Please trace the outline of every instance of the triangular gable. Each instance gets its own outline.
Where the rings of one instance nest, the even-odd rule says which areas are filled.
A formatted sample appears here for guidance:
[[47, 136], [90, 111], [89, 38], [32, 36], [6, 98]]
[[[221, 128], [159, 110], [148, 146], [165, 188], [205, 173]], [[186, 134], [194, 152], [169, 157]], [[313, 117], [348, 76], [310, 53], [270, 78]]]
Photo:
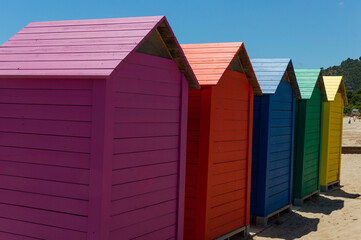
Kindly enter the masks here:
[[324, 83], [327, 97], [327, 101], [334, 101], [336, 96], [337, 92], [341, 93], [342, 97], [343, 97], [344, 103], [346, 106], [348, 103], [347, 96], [345, 88], [344, 81], [342, 76], [323, 76]]
[[301, 99], [310, 99], [314, 90], [316, 87], [320, 89], [324, 101], [327, 101], [327, 98], [324, 86], [321, 70], [319, 69], [295, 69], [295, 73], [301, 96]]
[[196, 44], [182, 44], [181, 46], [198, 80], [200, 85], [217, 85], [217, 84], [227, 69], [240, 72], [245, 73], [249, 80], [253, 88], [255, 94], [259, 95], [263, 93], [260, 88], [251, 64], [248, 55], [242, 42], [237, 42], [235, 43], [218, 43]]
[[279, 85], [281, 81], [288, 81], [290, 84], [295, 94], [296, 98], [300, 98], [300, 92], [297, 83], [291, 59], [251, 59], [251, 62], [256, 75], [263, 94], [275, 94]]
[[[190, 88], [198, 88], [199, 86], [195, 76], [167, 21], [163, 15], [154, 17], [144, 17], [105, 19], [37, 22], [33, 22], [28, 25], [0, 47], [0, 77], [42, 77], [105, 78], [109, 77], [123, 60], [142, 45], [149, 38], [156, 36], [164, 43], [167, 53], [176, 63], [187, 79]], [[163, 50], [162, 55], [166, 56]]]

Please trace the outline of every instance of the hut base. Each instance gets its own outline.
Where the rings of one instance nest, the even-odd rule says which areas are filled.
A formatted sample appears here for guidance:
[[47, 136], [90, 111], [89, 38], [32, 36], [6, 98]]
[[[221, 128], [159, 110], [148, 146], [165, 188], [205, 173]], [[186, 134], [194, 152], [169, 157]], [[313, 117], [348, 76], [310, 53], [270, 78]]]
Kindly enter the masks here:
[[237, 229], [231, 232], [221, 236], [213, 240], [230, 240], [232, 237], [237, 236], [244, 237], [248, 237], [249, 235], [249, 231], [250, 227], [249, 225]]
[[321, 184], [320, 189], [320, 191], [323, 192], [329, 192], [327, 191], [338, 189], [342, 187], [340, 184], [340, 180], [338, 180], [333, 182], [332, 182], [327, 185], [328, 186], [322, 186]]
[[251, 217], [251, 222], [253, 223], [257, 226], [261, 226], [266, 227], [270, 221], [271, 220], [272, 220], [279, 217], [283, 214], [291, 211], [292, 209], [292, 205], [286, 205], [286, 206], [273, 212], [273, 213], [268, 214], [266, 217], [252, 216]]
[[319, 192], [321, 191], [317, 190], [309, 194], [302, 198], [295, 198], [293, 201], [294, 206], [302, 206], [304, 202], [305, 201], [309, 199], [314, 196], [319, 195]]
[[342, 153], [345, 154], [361, 154], [361, 146], [342, 146]]

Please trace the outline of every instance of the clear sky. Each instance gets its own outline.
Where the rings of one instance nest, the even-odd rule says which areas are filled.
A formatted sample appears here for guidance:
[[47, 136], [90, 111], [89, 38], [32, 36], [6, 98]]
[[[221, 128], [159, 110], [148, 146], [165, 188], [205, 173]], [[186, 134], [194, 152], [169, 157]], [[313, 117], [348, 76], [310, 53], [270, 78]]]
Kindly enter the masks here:
[[140, 16], [166, 15], [170, 24], [180, 43], [196, 43], [244, 41], [250, 58], [273, 58], [288, 57], [292, 58], [295, 68], [316, 68], [337, 65], [346, 58], [359, 58], [361, 54], [361, 0], [207, 0], [75, 0], [1, 0], [0, 9], [0, 45], [5, 42], [28, 23], [34, 21], [106, 18]]

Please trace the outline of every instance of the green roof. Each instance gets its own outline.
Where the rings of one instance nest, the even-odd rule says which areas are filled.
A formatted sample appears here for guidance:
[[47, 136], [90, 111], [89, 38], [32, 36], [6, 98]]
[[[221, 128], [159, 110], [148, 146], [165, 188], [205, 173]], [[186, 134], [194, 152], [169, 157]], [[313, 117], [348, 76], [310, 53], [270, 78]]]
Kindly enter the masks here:
[[[301, 99], [310, 99], [312, 95], [314, 88], [320, 85], [317, 85], [318, 80], [320, 80], [319, 84], [323, 84], [321, 70], [319, 69], [295, 69], [295, 73], [301, 96]], [[323, 85], [321, 88], [321, 92], [323, 92]]]

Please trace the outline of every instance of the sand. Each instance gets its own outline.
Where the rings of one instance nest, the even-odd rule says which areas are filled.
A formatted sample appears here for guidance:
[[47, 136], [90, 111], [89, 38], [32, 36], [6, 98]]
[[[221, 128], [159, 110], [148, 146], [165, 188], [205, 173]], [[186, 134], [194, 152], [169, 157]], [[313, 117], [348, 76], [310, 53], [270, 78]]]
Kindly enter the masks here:
[[361, 171], [361, 155], [355, 154], [342, 154], [341, 179], [341, 185], [345, 185], [341, 189], [332, 191], [326, 194], [322, 194], [305, 202], [304, 206], [298, 210], [290, 213], [284, 214], [269, 227], [258, 234], [252, 239], [260, 240], [279, 239], [290, 240], [294, 239], [331, 240], [335, 239], [350, 240], [361, 240], [361, 179], [360, 175]]
[[[344, 117], [343, 126], [343, 145], [361, 145], [361, 120], [357, 120], [355, 122], [353, 118], [352, 120], [350, 117]], [[350, 124], [348, 123], [350, 119], [351, 119], [351, 123]]]
[[[299, 239], [320, 240], [331, 240], [335, 239], [348, 240], [361, 240], [361, 154], [342, 154], [341, 171], [341, 182], [342, 188], [313, 198], [305, 202], [304, 206], [295, 211], [283, 215], [278, 219], [268, 228], [257, 234], [253, 239], [260, 240], [280, 239], [287, 240]], [[343, 128], [343, 145], [361, 145], [361, 121], [358, 120], [348, 123], [349, 117], [345, 117]]]

